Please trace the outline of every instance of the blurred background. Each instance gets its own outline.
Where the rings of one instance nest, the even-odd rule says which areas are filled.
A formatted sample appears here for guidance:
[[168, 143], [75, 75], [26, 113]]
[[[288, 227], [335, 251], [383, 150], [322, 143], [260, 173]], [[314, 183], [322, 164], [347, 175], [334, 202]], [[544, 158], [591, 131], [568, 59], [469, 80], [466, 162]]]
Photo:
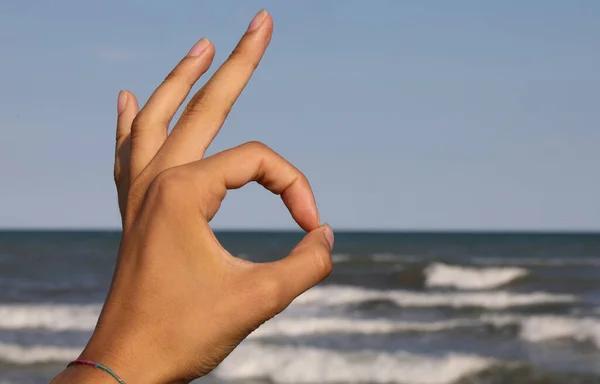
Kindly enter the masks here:
[[[0, 1], [0, 178], [0, 383], [46, 383], [81, 351], [93, 328], [110, 281], [120, 237], [120, 222], [112, 175], [117, 92], [131, 89], [142, 103], [196, 41], [206, 35], [218, 51], [210, 74], [226, 59], [254, 14], [264, 6], [276, 20], [272, 44], [208, 154], [251, 140], [263, 141], [299, 167], [311, 181], [323, 219], [337, 231], [333, 275], [250, 336], [213, 374], [197, 382], [213, 383], [585, 384], [600, 383], [600, 183], [596, 173], [600, 166], [598, 94], [600, 87], [600, 3], [593, 1], [466, 1], [224, 2], [58, 1]], [[223, 244], [234, 254], [259, 262], [284, 257], [302, 235], [278, 198], [254, 185], [230, 193], [212, 224]]]

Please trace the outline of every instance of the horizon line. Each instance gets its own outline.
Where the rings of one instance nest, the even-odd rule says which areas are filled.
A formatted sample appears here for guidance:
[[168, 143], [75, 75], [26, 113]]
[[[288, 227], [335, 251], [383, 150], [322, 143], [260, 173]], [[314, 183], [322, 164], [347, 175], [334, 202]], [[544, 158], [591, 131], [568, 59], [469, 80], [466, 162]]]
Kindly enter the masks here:
[[[454, 229], [444, 228], [347, 228], [349, 227], [341, 228], [333, 227], [334, 233], [383, 233], [448, 234], [573, 234], [600, 235], [600, 229], [562, 229], [506, 228], [458, 228]], [[108, 227], [4, 227], [0, 226], [0, 232], [116, 232], [122, 232], [122, 228]], [[232, 228], [211, 228], [216, 232], [263, 232], [298, 233], [305, 232], [300, 228], [275, 228], [271, 227], [257, 228]]]

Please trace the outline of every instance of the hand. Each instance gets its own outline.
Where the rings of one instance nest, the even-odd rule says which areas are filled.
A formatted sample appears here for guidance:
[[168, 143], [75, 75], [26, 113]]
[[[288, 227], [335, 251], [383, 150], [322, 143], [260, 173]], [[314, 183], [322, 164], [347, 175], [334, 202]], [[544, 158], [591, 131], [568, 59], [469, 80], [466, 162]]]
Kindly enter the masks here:
[[[328, 225], [320, 226], [317, 208], [309, 183], [301, 172], [264, 144], [253, 142], [202, 159], [205, 151], [219, 130], [232, 106], [258, 64], [270, 40], [273, 26], [271, 17], [263, 10], [256, 17], [230, 57], [191, 101], [169, 135], [167, 126], [195, 82], [209, 68], [215, 49], [206, 39], [200, 41], [156, 90], [140, 112], [132, 93], [122, 93], [119, 102], [115, 175], [123, 221], [123, 235], [113, 282], [95, 331], [80, 358], [102, 363], [117, 373], [127, 384], [188, 382], [211, 371], [251, 332], [289, 305], [294, 298], [321, 281], [330, 273], [333, 234]], [[239, 188], [251, 181], [256, 181], [272, 192], [280, 195], [295, 221], [308, 233], [287, 258], [270, 263], [254, 263], [235, 258], [220, 245], [209, 225], [229, 189]], [[57, 379], [78, 377], [78, 382], [85, 382], [85, 371], [98, 377], [104, 373], [88, 372], [95, 369], [77, 366]]]

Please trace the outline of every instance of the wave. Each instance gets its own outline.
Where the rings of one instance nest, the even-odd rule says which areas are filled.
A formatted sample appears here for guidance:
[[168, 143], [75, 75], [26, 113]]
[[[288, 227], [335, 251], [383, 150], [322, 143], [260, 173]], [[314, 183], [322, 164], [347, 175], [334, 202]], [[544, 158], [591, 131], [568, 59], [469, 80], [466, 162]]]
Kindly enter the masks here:
[[520, 266], [548, 266], [552, 267], [559, 266], [591, 266], [595, 267], [600, 266], [600, 258], [582, 258], [584, 257], [576, 258], [577, 257], [569, 258], [549, 258], [521, 257], [523, 258], [515, 257], [476, 257], [469, 260], [473, 263], [481, 265], [497, 265], [501, 266], [505, 265]]
[[426, 278], [426, 286], [431, 287], [450, 287], [460, 289], [473, 289], [477, 290], [497, 288], [529, 274], [526, 269], [516, 267], [494, 268], [479, 268], [455, 266], [439, 263], [435, 263], [428, 266], [424, 271]]
[[279, 315], [264, 324], [249, 336], [250, 340], [275, 336], [295, 337], [300, 336], [338, 333], [355, 334], [388, 334], [410, 332], [441, 332], [458, 329], [466, 329], [487, 326], [491, 326], [497, 329], [516, 326], [519, 338], [528, 342], [541, 342], [560, 339], [566, 339], [578, 342], [590, 342], [600, 349], [600, 319], [594, 318], [579, 318], [560, 316], [483, 315], [477, 318], [464, 318], [441, 321], [423, 322], [408, 322], [383, 319], [358, 319], [334, 317], [306, 317], [292, 318]]
[[[556, 340], [565, 340], [581, 343], [590, 343], [600, 350], [600, 319], [591, 317], [579, 318], [565, 316], [539, 315], [532, 316], [488, 314], [473, 318], [465, 318], [428, 322], [408, 322], [383, 319], [357, 319], [333, 317], [325, 317], [319, 318], [303, 317], [296, 318], [283, 315], [278, 316], [264, 324], [248, 337], [251, 342], [267, 337], [278, 336], [291, 337], [339, 333], [356, 334], [388, 334], [408, 332], [421, 332], [426, 333], [443, 332], [451, 330], [468, 330], [486, 326], [501, 331], [506, 328], [515, 328], [514, 334], [522, 340], [529, 343], [538, 343]], [[348, 355], [340, 351], [324, 351], [307, 348], [295, 349], [291, 347], [280, 347], [281, 351], [275, 352], [273, 348], [257, 344], [252, 352], [238, 352], [251, 356], [255, 353], [261, 359], [248, 361], [253, 366], [234, 371], [234, 376], [250, 370], [264, 374], [269, 378], [279, 380], [279, 376], [275, 377], [276, 372], [269, 371], [269, 361], [280, 358], [279, 352], [286, 356], [293, 356], [298, 352], [300, 360], [307, 364], [311, 364], [312, 359], [319, 360], [319, 356], [325, 359], [333, 359], [328, 355], [340, 357], [335, 361], [343, 367], [356, 363], [366, 372], [364, 377], [370, 377], [376, 370], [370, 368], [369, 363], [380, 358], [360, 353]], [[82, 348], [45, 345], [26, 346], [15, 344], [0, 343], [0, 361], [16, 364], [30, 364], [54, 362], [65, 362], [73, 359], [79, 354]], [[408, 354], [396, 355], [391, 356], [383, 355], [384, 362], [403, 365]], [[341, 378], [324, 370], [323, 382], [334, 381]], [[292, 364], [286, 361], [287, 357], [280, 357], [284, 360], [273, 364]], [[292, 367], [288, 367], [290, 377], [296, 377]], [[255, 348], [267, 348], [267, 351], [259, 351]], [[447, 364], [443, 361], [436, 361], [436, 364]], [[316, 367], [321, 370], [327, 367]], [[315, 378], [312, 382], [320, 382]]]
[[345, 254], [332, 254], [331, 258], [333, 263], [339, 263], [346, 262], [351, 260], [351, 258], [349, 255]]
[[[553, 294], [541, 292], [529, 293], [514, 293], [503, 291], [473, 292], [437, 292], [431, 293], [395, 290], [389, 291], [377, 290], [348, 286], [330, 285], [311, 289], [296, 299], [286, 313], [292, 313], [306, 309], [317, 309], [323, 306], [348, 305], [380, 300], [387, 300], [401, 307], [429, 307], [478, 308], [499, 310], [515, 307], [573, 303], [577, 301], [576, 297], [564, 294]], [[16, 330], [25, 329], [45, 329], [53, 331], [93, 331], [101, 308], [99, 304], [78, 305], [74, 304], [30, 304], [28, 305], [0, 305], [0, 329]], [[305, 334], [312, 331], [373, 333], [415, 331], [435, 331], [447, 328], [467, 326], [471, 323], [464, 319], [455, 319], [431, 323], [398, 322], [382, 319], [378, 320], [338, 318], [303, 317], [301, 322], [289, 317], [277, 318], [277, 322], [270, 323], [259, 333], [298, 334]]]
[[566, 339], [578, 342], [588, 342], [593, 344], [596, 348], [600, 349], [600, 319], [594, 318], [575, 318], [571, 317], [546, 315], [542, 316], [509, 316], [493, 315], [491, 316], [483, 316], [482, 321], [493, 325], [499, 327], [515, 325], [519, 327], [519, 337], [524, 340], [530, 342], [541, 342], [555, 340]]
[[77, 305], [63, 304], [31, 304], [29, 305], [0, 305], [0, 329], [10, 329], [14, 330], [19, 329], [34, 328], [47, 329], [55, 331], [64, 331], [68, 330], [85, 331], [93, 330], [96, 324], [101, 309], [101, 305], [97, 304]]
[[439, 357], [412, 354], [401, 352], [392, 354], [373, 351], [344, 352], [307, 347], [285, 347], [246, 342], [239, 346], [214, 372], [217, 377], [228, 380], [264, 379], [276, 383], [337, 383], [341, 382], [364, 383], [442, 384], [449, 384], [467, 376], [473, 375], [490, 368], [495, 364], [494, 360], [473, 355], [451, 354]]
[[[484, 257], [466, 257], [461, 260], [468, 264], [491, 266], [583, 266], [600, 266], [600, 258], [596, 257], [571, 257], [567, 258], [545, 257], [497, 257], [488, 256]], [[385, 253], [375, 253], [368, 256], [368, 259], [377, 262], [425, 263], [441, 261], [439, 257], [433, 258], [426, 255], [416, 255]], [[457, 258], [440, 258], [445, 262], [457, 262]]]
[[29, 346], [27, 347], [15, 344], [0, 343], [0, 361], [16, 364], [31, 364], [57, 362], [67, 362], [76, 358], [81, 352], [83, 348], [49, 346], [39, 345]]
[[325, 306], [355, 304], [378, 300], [388, 300], [401, 307], [447, 307], [460, 308], [475, 307], [498, 310], [512, 307], [535, 306], [553, 304], [564, 304], [578, 301], [576, 297], [568, 294], [552, 294], [543, 292], [523, 293], [513, 293], [505, 291], [477, 292], [436, 292], [432, 293], [396, 290], [377, 290], [348, 286], [329, 285], [312, 289], [295, 299], [295, 305], [327, 305]]
[[362, 334], [381, 334], [405, 332], [437, 332], [456, 328], [476, 326], [481, 324], [480, 320], [476, 319], [457, 319], [444, 321], [424, 322], [406, 322], [383, 319], [356, 319], [337, 317], [316, 317], [308, 318], [304, 317], [294, 318], [279, 316], [268, 321], [250, 335], [250, 338], [260, 338], [274, 336], [287, 336], [291, 337], [305, 335], [309, 335], [339, 333]]

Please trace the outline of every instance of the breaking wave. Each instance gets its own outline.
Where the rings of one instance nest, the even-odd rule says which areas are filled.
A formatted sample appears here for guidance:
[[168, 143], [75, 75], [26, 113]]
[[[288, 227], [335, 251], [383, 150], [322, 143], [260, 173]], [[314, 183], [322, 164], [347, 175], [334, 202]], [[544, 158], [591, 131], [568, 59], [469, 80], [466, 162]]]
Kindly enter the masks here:
[[276, 383], [338, 383], [342, 382], [363, 383], [441, 384], [450, 384], [460, 379], [483, 371], [494, 365], [494, 360], [473, 355], [451, 354], [439, 357], [412, 354], [403, 352], [393, 354], [373, 351], [344, 352], [306, 347], [287, 347], [250, 343], [246, 343], [239, 346], [215, 371], [217, 377], [232, 380], [264, 379]]
[[295, 300], [296, 305], [308, 304], [317, 305], [346, 305], [378, 300], [388, 300], [401, 307], [451, 307], [455, 308], [476, 307], [488, 309], [504, 309], [512, 307], [535, 306], [551, 304], [572, 303], [577, 301], [577, 297], [566, 294], [552, 294], [543, 292], [521, 293], [514, 293], [506, 291], [476, 292], [420, 292], [397, 290], [378, 290], [347, 286], [328, 285], [311, 289]]
[[454, 266], [441, 263], [434, 263], [427, 267], [424, 271], [426, 278], [426, 286], [431, 287], [450, 287], [460, 289], [464, 289], [479, 290], [497, 288], [529, 274], [527, 270], [523, 268], [513, 267], [499, 267], [481, 268]]

